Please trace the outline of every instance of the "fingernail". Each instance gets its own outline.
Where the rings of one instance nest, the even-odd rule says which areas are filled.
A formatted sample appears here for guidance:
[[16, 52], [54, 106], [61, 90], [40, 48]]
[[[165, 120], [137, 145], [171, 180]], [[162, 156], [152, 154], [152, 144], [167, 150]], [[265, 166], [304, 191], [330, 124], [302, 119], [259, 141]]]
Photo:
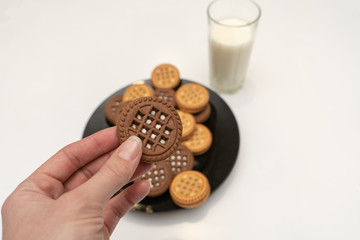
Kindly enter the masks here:
[[141, 154], [142, 143], [140, 139], [136, 136], [130, 136], [119, 148], [118, 152], [118, 156], [123, 159], [128, 161], [135, 160], [139, 154]]

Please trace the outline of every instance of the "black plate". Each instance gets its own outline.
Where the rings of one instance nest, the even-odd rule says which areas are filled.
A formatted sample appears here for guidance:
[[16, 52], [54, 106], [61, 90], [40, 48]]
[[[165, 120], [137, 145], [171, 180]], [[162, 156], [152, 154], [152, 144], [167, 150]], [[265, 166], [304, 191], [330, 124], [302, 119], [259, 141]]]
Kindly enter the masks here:
[[[210, 101], [212, 109], [211, 116], [205, 124], [211, 131], [213, 135], [213, 142], [211, 147], [208, 152], [200, 156], [195, 156], [195, 162], [194, 169], [202, 172], [208, 177], [211, 187], [212, 192], [218, 188], [220, 184], [224, 181], [231, 171], [236, 161], [240, 143], [239, 131], [236, 120], [231, 110], [221, 97], [208, 88], [210, 95]], [[173, 203], [168, 192], [158, 197], [153, 198], [147, 197], [140, 202], [134, 209], [135, 210], [144, 211], [149, 213], [176, 210], [180, 208]], [[91, 116], [83, 133], [83, 137], [86, 137], [94, 133], [110, 126], [105, 117], [104, 111], [106, 102], [112, 97], [118, 95], [122, 95], [128, 85], [113, 94], [103, 101]], [[181, 85], [192, 82], [192, 81], [181, 79]], [[150, 80], [146, 80], [144, 82], [151, 86]]]

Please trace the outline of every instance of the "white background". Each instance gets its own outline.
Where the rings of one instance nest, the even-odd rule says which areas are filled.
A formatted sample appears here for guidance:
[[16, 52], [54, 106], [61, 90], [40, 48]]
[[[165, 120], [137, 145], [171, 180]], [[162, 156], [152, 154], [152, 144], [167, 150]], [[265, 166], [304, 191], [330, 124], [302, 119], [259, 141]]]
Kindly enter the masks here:
[[[210, 239], [360, 239], [360, 1], [310, 0], [258, 0], [263, 11], [245, 85], [235, 95], [221, 95], [236, 115], [241, 134], [240, 152], [235, 166], [229, 177], [204, 205], [195, 209], [152, 215], [131, 213], [124, 217], [113, 234], [112, 239]], [[0, 187], [0, 200], [1, 204], [17, 185], [60, 148], [80, 138], [90, 115], [105, 98], [132, 81], [149, 78], [154, 66], [167, 61], [177, 66], [183, 78], [197, 81], [208, 86], [208, 55], [206, 10], [209, 0], [111, 0], [106, 1], [84, 0], [0, 0]]]

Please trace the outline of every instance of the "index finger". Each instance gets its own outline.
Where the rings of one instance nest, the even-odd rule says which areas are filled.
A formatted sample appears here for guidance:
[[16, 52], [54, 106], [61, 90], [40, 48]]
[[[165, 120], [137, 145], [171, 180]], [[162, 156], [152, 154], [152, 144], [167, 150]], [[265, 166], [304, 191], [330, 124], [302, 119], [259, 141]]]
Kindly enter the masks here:
[[60, 181], [60, 182], [64, 182], [74, 173], [80, 168], [92, 161], [105, 154], [107, 154], [119, 146], [119, 142], [116, 133], [116, 127], [111, 127], [100, 131], [85, 138], [73, 143], [66, 146], [58, 152], [36, 170], [34, 174], [42, 173], [47, 175]]

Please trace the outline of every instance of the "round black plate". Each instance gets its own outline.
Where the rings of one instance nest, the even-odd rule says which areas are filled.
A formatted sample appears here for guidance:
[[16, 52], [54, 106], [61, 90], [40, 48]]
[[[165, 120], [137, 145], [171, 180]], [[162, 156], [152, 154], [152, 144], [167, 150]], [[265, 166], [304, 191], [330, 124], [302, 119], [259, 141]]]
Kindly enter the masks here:
[[[231, 171], [236, 161], [240, 143], [239, 131], [236, 120], [231, 110], [221, 97], [208, 88], [210, 95], [210, 102], [212, 109], [211, 116], [205, 124], [211, 131], [213, 135], [213, 142], [211, 147], [208, 152], [200, 156], [196, 156], [194, 169], [202, 172], [208, 177], [211, 187], [212, 193], [224, 181]], [[96, 132], [111, 126], [106, 120], [104, 112], [106, 102], [112, 97], [118, 95], [122, 95], [128, 85], [113, 94], [104, 100], [91, 116], [83, 133], [83, 137], [86, 137]], [[144, 211], [150, 213], [175, 210], [180, 208], [173, 203], [168, 192], [156, 198], [147, 197], [140, 202], [134, 209], [135, 210]], [[181, 85], [192, 82], [192, 81], [181, 79]], [[144, 82], [151, 86], [150, 80], [146, 80]]]

